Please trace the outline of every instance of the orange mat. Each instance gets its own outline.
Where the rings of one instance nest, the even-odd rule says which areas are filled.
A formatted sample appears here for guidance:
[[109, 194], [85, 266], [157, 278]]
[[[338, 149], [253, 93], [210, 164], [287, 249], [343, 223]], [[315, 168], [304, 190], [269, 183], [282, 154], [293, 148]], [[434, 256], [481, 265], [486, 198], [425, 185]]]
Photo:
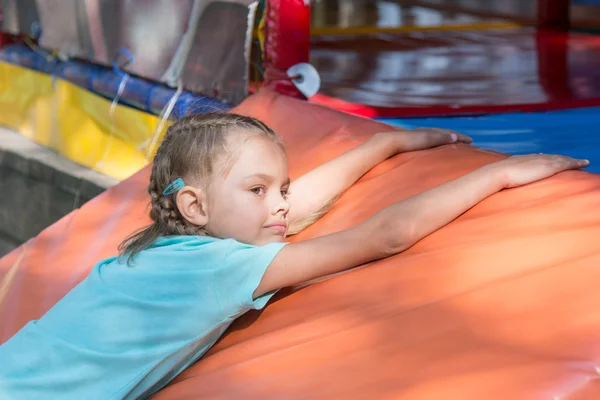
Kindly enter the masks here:
[[[600, 176], [573, 170], [532, 185], [497, 193], [447, 226], [398, 256], [301, 288], [281, 292], [262, 313], [248, 313], [232, 326], [224, 338], [202, 359], [153, 398], [164, 399], [600, 399], [600, 221]], [[127, 233], [147, 222], [145, 187], [148, 173], [146, 169], [73, 212], [0, 261], [0, 342], [4, 341], [31, 319], [38, 318], [82, 278], [99, 258], [114, 254], [117, 244]], [[344, 195], [337, 206], [323, 219], [293, 240], [297, 240], [350, 227], [388, 204], [437, 185], [504, 156], [461, 144], [400, 155], [375, 168]], [[289, 148], [292, 178], [356, 145], [383, 127], [377, 123], [264, 91], [246, 100], [237, 111], [260, 117], [282, 134]]]

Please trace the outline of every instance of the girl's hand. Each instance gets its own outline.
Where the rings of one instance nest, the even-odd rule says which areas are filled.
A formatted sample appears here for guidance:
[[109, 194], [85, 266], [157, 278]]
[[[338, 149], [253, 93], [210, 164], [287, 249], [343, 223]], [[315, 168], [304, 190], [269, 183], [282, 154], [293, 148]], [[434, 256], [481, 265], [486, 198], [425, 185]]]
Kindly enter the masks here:
[[459, 142], [470, 144], [473, 140], [471, 137], [449, 130], [437, 128], [417, 128], [413, 130], [383, 132], [376, 135], [386, 137], [393, 145], [396, 153], [406, 152], [426, 149]]
[[504, 160], [490, 164], [482, 168], [489, 168], [500, 173], [504, 188], [511, 188], [524, 185], [547, 178], [565, 170], [572, 170], [586, 167], [590, 164], [588, 160], [581, 160], [559, 155], [529, 155], [513, 156]]

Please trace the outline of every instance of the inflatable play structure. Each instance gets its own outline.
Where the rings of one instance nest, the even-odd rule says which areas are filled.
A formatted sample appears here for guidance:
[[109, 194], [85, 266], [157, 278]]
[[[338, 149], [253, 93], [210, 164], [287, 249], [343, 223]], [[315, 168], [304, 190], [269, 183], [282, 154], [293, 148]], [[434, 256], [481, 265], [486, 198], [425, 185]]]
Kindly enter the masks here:
[[[594, 173], [572, 170], [534, 184], [497, 193], [402, 254], [307, 285], [280, 292], [262, 312], [252, 312], [239, 319], [209, 353], [152, 398], [159, 399], [575, 399], [600, 399], [600, 244], [600, 177]], [[138, 167], [139, 171], [71, 213], [0, 260], [0, 343], [6, 340], [31, 319], [37, 319], [86, 275], [97, 259], [115, 254], [117, 244], [130, 232], [148, 223], [146, 186], [150, 169], [144, 160], [168, 122], [127, 100], [127, 105], [91, 90], [97, 78], [88, 76], [87, 85], [74, 83], [63, 73], [41, 72], [6, 61], [0, 64], [4, 74], [22, 78], [4, 82], [1, 107], [13, 107], [14, 114], [0, 113], [1, 122], [74, 157], [83, 156], [77, 146], [88, 145], [90, 166], [115, 174]], [[243, 88], [239, 99], [228, 89], [229, 97], [205, 98], [186, 88], [185, 79], [177, 78], [177, 88], [157, 85], [155, 90], [171, 91], [153, 110], [184, 115], [199, 97], [202, 107], [229, 109], [262, 119], [282, 136], [288, 149], [292, 179], [353, 147], [390, 125], [300, 99], [291, 79], [281, 78], [288, 67], [306, 61], [301, 53], [287, 59], [275, 51], [264, 72], [267, 83], [252, 95]], [[395, 156], [374, 169], [353, 186], [324, 218], [290, 240], [301, 240], [353, 226], [387, 205], [450, 180], [507, 155], [471, 146], [459, 144]], [[310, 8], [301, 1], [268, 2], [266, 26], [283, 16], [300, 18]], [[118, 65], [96, 71], [116, 74], [115, 94], [128, 90], [123, 80], [149, 82]], [[286, 33], [261, 40], [267, 52]], [[290, 6], [298, 7], [302, 12], [287, 14]], [[109, 150], [99, 144], [112, 137]], [[83, 63], [57, 58], [54, 63]], [[188, 104], [180, 98], [189, 94]]]

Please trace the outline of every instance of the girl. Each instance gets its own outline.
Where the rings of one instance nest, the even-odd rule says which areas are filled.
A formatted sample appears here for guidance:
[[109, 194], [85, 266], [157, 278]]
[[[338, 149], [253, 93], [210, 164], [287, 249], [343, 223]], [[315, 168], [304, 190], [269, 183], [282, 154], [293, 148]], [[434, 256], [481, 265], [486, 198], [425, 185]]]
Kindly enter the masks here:
[[401, 151], [422, 149], [458, 141], [471, 142], [469, 137], [437, 131], [379, 133], [355, 149], [327, 163], [290, 184], [286, 155], [280, 140], [272, 130], [256, 119], [232, 114], [206, 114], [182, 119], [170, 127], [154, 159], [149, 187], [152, 224], [124, 241], [120, 248], [122, 254], [99, 262], [85, 279], [37, 321], [31, 321], [0, 348], [0, 399], [128, 399], [145, 398], [159, 390], [208, 351], [234, 319], [251, 309], [261, 309], [278, 289], [307, 281], [401, 252], [495, 192], [539, 180], [564, 170], [585, 167], [589, 162], [558, 156], [520, 156], [493, 163], [453, 181], [387, 207], [354, 228], [297, 243], [284, 243], [285, 237], [313, 222], [332, 204], [335, 198], [377, 163]]

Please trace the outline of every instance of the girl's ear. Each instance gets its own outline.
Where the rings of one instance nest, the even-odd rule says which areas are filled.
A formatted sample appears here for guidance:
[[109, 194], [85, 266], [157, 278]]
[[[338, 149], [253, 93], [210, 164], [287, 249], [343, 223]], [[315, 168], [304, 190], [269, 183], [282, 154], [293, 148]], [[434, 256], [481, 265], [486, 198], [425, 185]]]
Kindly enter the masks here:
[[208, 223], [207, 202], [205, 193], [203, 189], [189, 186], [185, 186], [176, 193], [176, 205], [180, 213], [186, 220], [194, 225], [201, 227], [206, 225]]

